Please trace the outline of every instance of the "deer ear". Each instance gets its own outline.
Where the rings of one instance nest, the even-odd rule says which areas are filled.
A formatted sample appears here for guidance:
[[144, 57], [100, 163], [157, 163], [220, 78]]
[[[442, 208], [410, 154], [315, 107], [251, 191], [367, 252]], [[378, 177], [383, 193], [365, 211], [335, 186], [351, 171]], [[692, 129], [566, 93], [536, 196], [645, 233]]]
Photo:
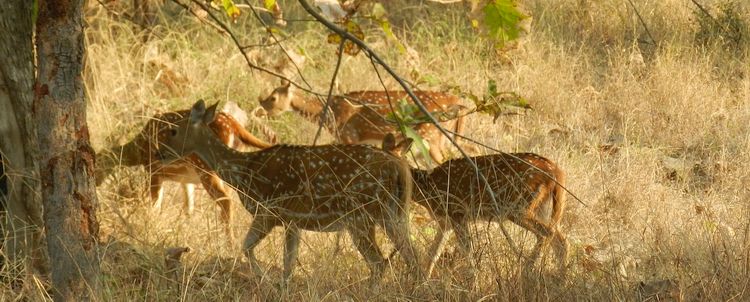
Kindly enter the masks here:
[[190, 113], [189, 120], [189, 124], [192, 125], [196, 125], [203, 120], [204, 117], [206, 113], [206, 109], [204, 100], [200, 99], [193, 105]]
[[382, 144], [382, 149], [387, 152], [391, 152], [395, 150], [396, 148], [396, 143], [395, 136], [391, 133], [387, 133], [383, 139]]
[[284, 79], [282, 79], [281, 82], [281, 88], [286, 89], [288, 89], [291, 85], [291, 81]]
[[216, 103], [207, 108], [205, 115], [203, 117], [203, 122], [206, 124], [213, 122], [216, 116], [216, 112], [218, 107], [219, 102], [217, 101]]
[[397, 154], [402, 154], [408, 151], [411, 147], [414, 141], [412, 138], [407, 138], [405, 139], [396, 145], [395, 149], [396, 149]]
[[398, 156], [406, 152], [410, 149], [414, 139], [406, 138], [400, 142], [396, 144], [396, 137], [391, 133], [387, 133], [383, 140], [382, 149], [385, 151]]

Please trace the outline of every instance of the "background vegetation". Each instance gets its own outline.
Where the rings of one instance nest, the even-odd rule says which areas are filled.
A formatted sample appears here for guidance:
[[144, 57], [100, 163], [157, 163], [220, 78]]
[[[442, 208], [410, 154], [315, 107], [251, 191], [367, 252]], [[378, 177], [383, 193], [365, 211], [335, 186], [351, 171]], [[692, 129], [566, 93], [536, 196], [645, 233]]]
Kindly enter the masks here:
[[[181, 194], [169, 194], [164, 211], [154, 214], [144, 193], [147, 174], [144, 170], [122, 169], [99, 189], [104, 300], [194, 301], [213, 300], [469, 300], [639, 300], [648, 296], [651, 288], [663, 288], [661, 298], [678, 293], [688, 301], [747, 300], [750, 275], [750, 152], [750, 61], [750, 6], [740, 1], [703, 1], [704, 13], [692, 1], [634, 1], [643, 23], [629, 1], [526, 0], [522, 9], [533, 18], [528, 31], [515, 46], [502, 52], [475, 33], [462, 5], [393, 0], [385, 5], [394, 33], [408, 51], [402, 53], [375, 23], [363, 22], [367, 42], [403, 75], [423, 89], [441, 90], [456, 87], [480, 96], [491, 78], [502, 91], [514, 91], [528, 99], [535, 110], [501, 116], [495, 124], [489, 115], [470, 115], [466, 135], [505, 152], [535, 152], [558, 162], [568, 174], [568, 186], [587, 206], [570, 197], [562, 228], [570, 240], [572, 253], [567, 280], [559, 280], [543, 269], [532, 276], [522, 274], [518, 262], [496, 225], [475, 224], [477, 252], [482, 269], [477, 290], [462, 288], [461, 261], [448, 256], [429, 283], [407, 288], [391, 275], [378, 290], [371, 291], [363, 281], [368, 270], [345, 236], [339, 244], [334, 234], [304, 233], [298, 268], [288, 291], [281, 293], [275, 285], [281, 274], [276, 268], [263, 277], [253, 276], [242, 261], [239, 244], [230, 246], [222, 232], [215, 204], [200, 189], [197, 213], [188, 218], [181, 210]], [[243, 56], [229, 38], [169, 1], [161, 9], [157, 24], [146, 32], [126, 18], [127, 4], [90, 2], [87, 11], [87, 61], [85, 80], [89, 102], [88, 120], [94, 146], [99, 150], [134, 136], [150, 116], [161, 111], [186, 108], [199, 98], [235, 102], [248, 111], [257, 106], [257, 99], [277, 85], [279, 80], [249, 69]], [[328, 32], [301, 10], [296, 2], [280, 2], [289, 21], [283, 45], [307, 57], [302, 74], [317, 92], [326, 92], [336, 61], [336, 45], [326, 43]], [[382, 88], [369, 60], [362, 55], [343, 57], [338, 92]], [[267, 122], [285, 143], [309, 144], [317, 125], [291, 115]], [[246, 45], [261, 44], [267, 34], [248, 10], [231, 27]], [[280, 267], [283, 242], [279, 229], [256, 250], [260, 259], [270, 266]], [[250, 61], [269, 68], [284, 57], [275, 47], [248, 47]], [[413, 220], [413, 235], [423, 249], [431, 242], [435, 226], [418, 211]], [[234, 229], [241, 239], [252, 219], [237, 202]], [[6, 288], [0, 292], [1, 300], [28, 296], [43, 299], [42, 289], [29, 287], [20, 293]], [[164, 259], [167, 248], [189, 246], [191, 250], [176, 267]], [[511, 226], [513, 241], [529, 249], [535, 238]], [[391, 272], [403, 272], [402, 261], [395, 261]], [[388, 89], [398, 86], [386, 79]]]

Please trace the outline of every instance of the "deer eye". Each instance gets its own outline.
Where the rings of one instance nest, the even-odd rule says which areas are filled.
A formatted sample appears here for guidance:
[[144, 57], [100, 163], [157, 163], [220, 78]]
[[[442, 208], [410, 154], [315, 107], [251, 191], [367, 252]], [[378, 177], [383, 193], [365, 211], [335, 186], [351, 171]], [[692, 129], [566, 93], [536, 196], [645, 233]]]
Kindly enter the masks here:
[[169, 129], [169, 131], [168, 132], [171, 137], [173, 137], [177, 135], [177, 130], [175, 129]]

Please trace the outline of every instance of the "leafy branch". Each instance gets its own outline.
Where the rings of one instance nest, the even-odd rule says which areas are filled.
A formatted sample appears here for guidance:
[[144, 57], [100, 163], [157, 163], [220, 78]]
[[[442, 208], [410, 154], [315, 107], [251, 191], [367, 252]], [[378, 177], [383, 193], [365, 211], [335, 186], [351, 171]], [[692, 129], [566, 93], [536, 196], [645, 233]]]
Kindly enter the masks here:
[[330, 30], [357, 45], [368, 57], [379, 65], [383, 67], [386, 72], [395, 80], [399, 83], [399, 84], [414, 102], [420, 110], [435, 126], [459, 151], [475, 170], [483, 183], [488, 194], [496, 205], [498, 205], [496, 196], [490, 188], [491, 187], [485, 176], [481, 173], [479, 168], [476, 164], [457, 143], [447, 130], [439, 124], [437, 119], [428, 111], [424, 104], [415, 94], [406, 82], [365, 43], [361, 40], [322, 16], [304, 0], [297, 0], [306, 12]]

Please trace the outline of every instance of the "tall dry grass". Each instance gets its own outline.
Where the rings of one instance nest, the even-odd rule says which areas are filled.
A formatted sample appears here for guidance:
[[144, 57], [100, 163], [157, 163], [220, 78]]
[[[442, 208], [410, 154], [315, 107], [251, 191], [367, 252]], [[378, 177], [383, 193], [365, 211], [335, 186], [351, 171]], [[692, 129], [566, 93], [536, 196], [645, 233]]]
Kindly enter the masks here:
[[[649, 37], [627, 1], [526, 1], [525, 7], [534, 18], [532, 28], [519, 47], [500, 57], [470, 29], [462, 10], [433, 3], [395, 3], [389, 7], [398, 37], [419, 56], [406, 57], [370, 27], [367, 40], [404, 76], [436, 77], [441, 82], [419, 88], [440, 89], [454, 85], [481, 95], [489, 78], [496, 80], [501, 90], [516, 91], [531, 100], [534, 111], [501, 117], [495, 124], [489, 116], [470, 116], [467, 135], [502, 151], [531, 151], [552, 159], [567, 171], [568, 187], [583, 203], [569, 196], [563, 228], [572, 246], [568, 278], [559, 280], [543, 268], [533, 275], [524, 274], [497, 226], [478, 223], [473, 228], [481, 270], [477, 289], [463, 288], [465, 262], [450, 253], [429, 283], [405, 287], [396, 276], [388, 276], [380, 288], [372, 291], [362, 281], [368, 270], [346, 238], [340, 244], [332, 234], [305, 233], [298, 266], [288, 291], [277, 290], [278, 268], [261, 277], [250, 275], [237, 246], [230, 246], [222, 234], [216, 207], [201, 191], [197, 211], [191, 218], [182, 213], [177, 186], [170, 186], [166, 209], [154, 214], [144, 193], [147, 175], [142, 169], [122, 169], [99, 189], [103, 263], [102, 300], [194, 301], [211, 300], [499, 300], [503, 301], [642, 300], [662, 286], [661, 299], [678, 291], [686, 301], [746, 301], [750, 273], [749, 132], [750, 119], [749, 38], [736, 49], [730, 49], [718, 39], [708, 44], [695, 41], [701, 25], [690, 1], [634, 1], [651, 33]], [[248, 111], [256, 106], [256, 99], [279, 82], [250, 68], [230, 40], [179, 9], [168, 5], [147, 43], [138, 27], [95, 4], [88, 9], [86, 87], [90, 102], [88, 117], [95, 147], [104, 148], [136, 134], [149, 116], [159, 111], [185, 108], [199, 98], [237, 102]], [[286, 47], [304, 51], [308, 61], [302, 73], [316, 91], [326, 92], [335, 62], [335, 46], [325, 43], [326, 32], [314, 22], [290, 22]], [[340, 73], [339, 90], [379, 89], [381, 84], [367, 59], [363, 55], [344, 58]], [[292, 115], [268, 122], [279, 134], [282, 142], [308, 144], [316, 126]], [[270, 267], [280, 267], [283, 239], [279, 229], [257, 248], [257, 255]], [[248, 13], [232, 27], [247, 44], [257, 44], [265, 34]], [[431, 241], [436, 225], [416, 214], [413, 226], [414, 240], [424, 249]], [[165, 264], [165, 249], [189, 245], [180, 268], [173, 270]], [[243, 235], [252, 218], [238, 205], [233, 231]], [[529, 250], [534, 237], [513, 226], [511, 239]], [[251, 49], [258, 64], [271, 64], [263, 58], [279, 55], [272, 48]], [[294, 2], [285, 3], [287, 18], [307, 18]], [[746, 3], [736, 9], [746, 22], [750, 22]], [[403, 272], [401, 260], [389, 272]], [[704, 1], [714, 13], [718, 2]], [[386, 79], [385, 86], [395, 88], [393, 80]], [[386, 252], [393, 249], [382, 239]]]

